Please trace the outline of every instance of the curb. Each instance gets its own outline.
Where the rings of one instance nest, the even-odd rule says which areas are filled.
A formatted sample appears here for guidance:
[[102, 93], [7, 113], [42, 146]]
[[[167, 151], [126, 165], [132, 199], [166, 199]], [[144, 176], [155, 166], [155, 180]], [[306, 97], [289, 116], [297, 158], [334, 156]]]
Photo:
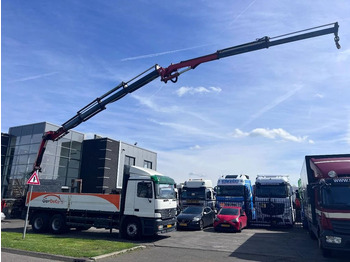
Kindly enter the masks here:
[[46, 259], [62, 261], [73, 262], [96, 262], [101, 260], [102, 259], [119, 255], [120, 254], [133, 251], [138, 249], [142, 249], [147, 248], [144, 246], [137, 246], [135, 247], [107, 254], [89, 258], [83, 257], [79, 258], [59, 255], [55, 255], [51, 254], [36, 252], [32, 251], [22, 250], [10, 248], [1, 248], [1, 252], [5, 252], [9, 253], [22, 255], [36, 257]]
[[138, 246], [131, 248], [107, 254], [98, 256], [96, 257], [90, 257], [91, 261], [98, 261], [105, 258], [116, 256], [120, 254], [127, 253], [125, 252], [129, 252], [139, 249], [143, 249], [147, 247], [145, 246]]

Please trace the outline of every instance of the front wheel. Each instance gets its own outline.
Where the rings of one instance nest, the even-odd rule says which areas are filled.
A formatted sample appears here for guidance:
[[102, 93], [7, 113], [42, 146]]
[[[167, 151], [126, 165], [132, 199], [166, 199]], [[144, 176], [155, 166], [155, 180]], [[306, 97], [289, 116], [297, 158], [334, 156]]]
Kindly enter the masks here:
[[132, 240], [136, 240], [140, 238], [142, 229], [139, 221], [135, 219], [133, 219], [125, 223], [124, 226], [124, 234], [126, 238]]

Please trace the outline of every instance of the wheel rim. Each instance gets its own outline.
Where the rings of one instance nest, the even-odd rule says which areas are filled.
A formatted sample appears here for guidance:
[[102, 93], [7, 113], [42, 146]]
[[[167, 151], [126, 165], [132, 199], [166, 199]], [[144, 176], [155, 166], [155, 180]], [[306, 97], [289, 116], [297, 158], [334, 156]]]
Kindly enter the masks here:
[[127, 233], [128, 235], [133, 237], [137, 235], [138, 231], [137, 225], [135, 224], [128, 224], [127, 229]]
[[42, 218], [39, 218], [35, 219], [34, 223], [34, 227], [37, 229], [42, 229], [44, 223]]
[[53, 220], [52, 223], [52, 229], [56, 231], [60, 230], [62, 226], [62, 223], [60, 219], [58, 218], [57, 218]]

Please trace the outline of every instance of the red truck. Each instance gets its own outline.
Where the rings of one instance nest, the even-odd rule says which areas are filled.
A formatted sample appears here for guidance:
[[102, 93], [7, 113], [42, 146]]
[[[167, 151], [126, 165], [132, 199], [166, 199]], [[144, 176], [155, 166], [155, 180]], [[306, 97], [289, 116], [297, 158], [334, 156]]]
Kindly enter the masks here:
[[336, 155], [319, 155], [305, 156], [305, 161], [301, 173], [300, 182], [300, 190], [302, 202], [302, 219], [304, 228], [308, 229], [311, 238], [318, 240], [318, 244], [324, 256], [330, 256], [333, 250], [341, 250], [350, 251], [350, 154], [340, 154]]

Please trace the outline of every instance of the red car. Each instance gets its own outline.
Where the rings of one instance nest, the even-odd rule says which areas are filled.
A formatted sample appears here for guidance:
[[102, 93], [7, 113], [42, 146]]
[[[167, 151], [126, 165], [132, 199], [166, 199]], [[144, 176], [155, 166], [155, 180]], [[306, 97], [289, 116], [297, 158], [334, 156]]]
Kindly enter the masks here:
[[235, 231], [240, 232], [243, 228], [247, 227], [247, 217], [244, 211], [241, 207], [229, 206], [225, 206], [220, 209], [220, 210], [215, 219], [213, 224], [215, 232], [216, 231]]

